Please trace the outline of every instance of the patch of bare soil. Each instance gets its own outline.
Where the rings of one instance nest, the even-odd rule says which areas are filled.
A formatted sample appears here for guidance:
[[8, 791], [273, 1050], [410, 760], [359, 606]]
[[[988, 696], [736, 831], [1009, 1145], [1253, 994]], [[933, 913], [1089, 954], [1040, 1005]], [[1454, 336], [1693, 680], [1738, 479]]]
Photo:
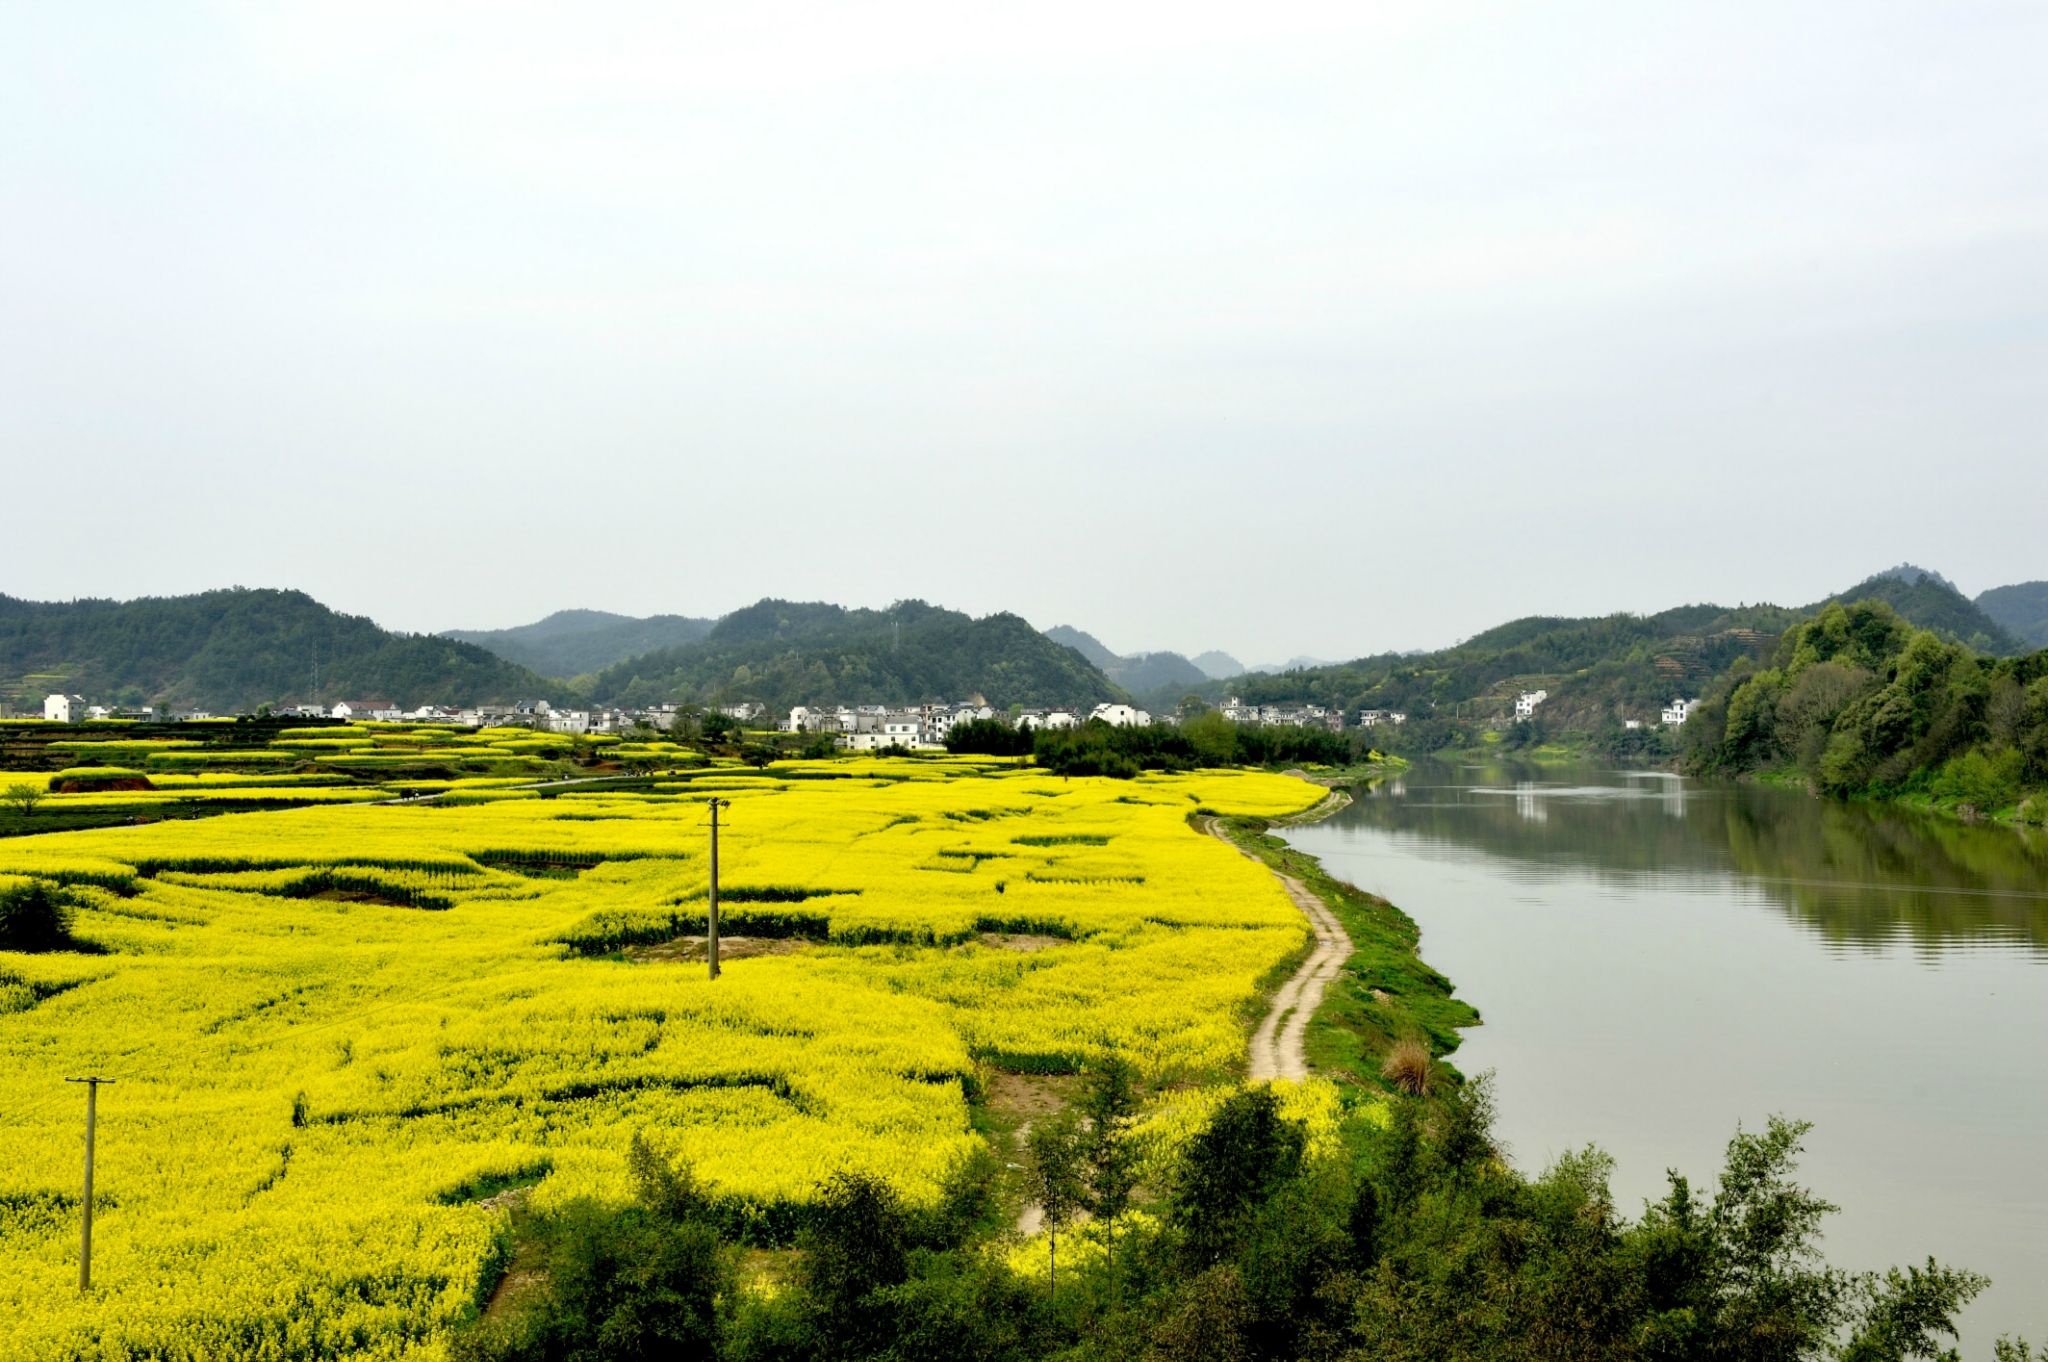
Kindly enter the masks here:
[[[813, 943], [800, 938], [776, 938], [720, 935], [720, 962], [763, 956], [797, 954], [811, 949]], [[653, 945], [629, 947], [624, 953], [630, 960], [654, 963], [677, 963], [704, 962], [707, 958], [707, 938], [703, 936], [684, 936]]]
[[992, 1069], [984, 1072], [984, 1088], [986, 1104], [991, 1113], [1002, 1119], [1020, 1122], [1019, 1140], [1033, 1119], [1062, 1110], [1069, 1104], [1078, 1089], [1079, 1078], [1068, 1075], [1024, 1074]]
[[548, 1276], [543, 1270], [515, 1267], [502, 1277], [485, 1304], [482, 1316], [487, 1319], [500, 1316], [514, 1308], [528, 1296], [544, 1288]]
[[981, 944], [994, 948], [1025, 953], [1032, 953], [1052, 948], [1066, 943], [1061, 938], [1048, 935], [1015, 933], [982, 932], [977, 935]]
[[367, 890], [351, 888], [328, 888], [301, 896], [316, 901], [362, 904], [399, 908], [408, 907], [406, 903], [399, 899]]

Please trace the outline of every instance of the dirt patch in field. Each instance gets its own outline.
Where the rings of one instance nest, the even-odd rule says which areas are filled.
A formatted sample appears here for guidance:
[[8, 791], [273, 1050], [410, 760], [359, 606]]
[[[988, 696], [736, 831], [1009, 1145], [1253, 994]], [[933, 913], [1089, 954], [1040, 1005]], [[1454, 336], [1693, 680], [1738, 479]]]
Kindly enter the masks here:
[[1032, 953], [1067, 944], [1063, 939], [1055, 936], [1037, 934], [982, 932], [977, 935], [981, 944], [994, 948], [1023, 953]]
[[527, 1297], [543, 1289], [547, 1280], [547, 1273], [541, 1269], [514, 1267], [501, 1278], [485, 1305], [482, 1316], [487, 1319], [497, 1317], [514, 1308]]
[[312, 893], [293, 896], [318, 901], [357, 904], [370, 904], [387, 907], [402, 908], [411, 906], [402, 900], [363, 889], [349, 888], [327, 888]]
[[[727, 936], [720, 936], [720, 962], [763, 956], [797, 954], [811, 949], [814, 943], [801, 938], [782, 938]], [[687, 936], [652, 945], [629, 947], [624, 953], [628, 959], [640, 962], [701, 963], [707, 960], [707, 937]]]
[[988, 1070], [984, 1076], [986, 1103], [991, 1112], [1006, 1120], [1021, 1122], [1026, 1130], [1031, 1120], [1064, 1109], [1077, 1093], [1080, 1080], [1072, 1075], [1023, 1074], [1000, 1070]]

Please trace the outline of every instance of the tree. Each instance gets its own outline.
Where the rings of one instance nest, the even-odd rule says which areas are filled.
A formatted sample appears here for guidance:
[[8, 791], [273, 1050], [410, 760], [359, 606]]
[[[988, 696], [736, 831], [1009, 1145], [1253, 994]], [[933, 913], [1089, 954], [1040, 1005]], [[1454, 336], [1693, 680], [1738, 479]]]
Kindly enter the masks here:
[[825, 1337], [850, 1355], [875, 1351], [888, 1334], [887, 1311], [873, 1299], [877, 1293], [902, 1284], [908, 1277], [912, 1229], [910, 1215], [889, 1183], [874, 1173], [845, 1170], [827, 1179], [820, 1190], [814, 1213], [798, 1240], [804, 1251], [803, 1280]]
[[532, 1227], [544, 1253], [546, 1290], [502, 1316], [490, 1317], [452, 1340], [451, 1353], [459, 1362], [526, 1362], [531, 1359], [566, 1362], [686, 1362], [716, 1358], [725, 1312], [737, 1289], [731, 1256], [707, 1218], [707, 1206], [687, 1165], [671, 1165], [636, 1135], [627, 1155], [637, 1194], [635, 1203], [621, 1210], [578, 1199]]
[[27, 782], [16, 782], [8, 786], [4, 793], [0, 793], [0, 803], [12, 809], [23, 818], [31, 817], [47, 796], [46, 789]]
[[45, 881], [33, 879], [0, 891], [0, 948], [26, 952], [59, 950], [69, 945], [70, 910], [56, 889]]
[[1091, 1067], [1081, 1106], [1089, 1124], [1086, 1149], [1089, 1198], [1095, 1214], [1103, 1220], [1107, 1238], [1108, 1268], [1113, 1284], [1115, 1275], [1115, 1224], [1128, 1209], [1136, 1183], [1135, 1153], [1130, 1146], [1129, 1131], [1138, 1109], [1135, 1069], [1120, 1056], [1111, 1054]]
[[1268, 1087], [1255, 1087], [1235, 1093], [1221, 1105], [1207, 1127], [1191, 1141], [1173, 1194], [1172, 1219], [1182, 1233], [1185, 1255], [1197, 1269], [1220, 1263], [1235, 1249], [1249, 1223], [1277, 1190], [1299, 1172], [1307, 1142], [1303, 1126], [1280, 1115], [1277, 1098]]
[[1082, 1210], [1087, 1197], [1087, 1147], [1077, 1118], [1071, 1109], [1035, 1124], [1028, 1138], [1029, 1164], [1033, 1189], [1040, 1204], [1049, 1242], [1049, 1295], [1057, 1295], [1057, 1244], [1060, 1230]]

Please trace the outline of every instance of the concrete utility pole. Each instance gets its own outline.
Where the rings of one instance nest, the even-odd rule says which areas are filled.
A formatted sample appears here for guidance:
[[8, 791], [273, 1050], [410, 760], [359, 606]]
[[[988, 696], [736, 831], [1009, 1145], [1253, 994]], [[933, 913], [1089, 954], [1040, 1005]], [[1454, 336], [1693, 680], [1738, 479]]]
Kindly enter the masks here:
[[718, 876], [719, 872], [718, 853], [719, 809], [729, 804], [730, 800], [714, 797], [709, 801], [710, 813], [710, 866], [707, 927], [707, 948], [709, 967], [709, 978], [715, 980], [720, 976], [718, 908]]
[[97, 1086], [115, 1081], [95, 1075], [81, 1078], [66, 1078], [67, 1082], [82, 1083], [87, 1086], [87, 1108], [85, 1140], [84, 1182], [82, 1204], [82, 1231], [79, 1288], [82, 1293], [91, 1289], [91, 1261], [94, 1185], [94, 1162]]

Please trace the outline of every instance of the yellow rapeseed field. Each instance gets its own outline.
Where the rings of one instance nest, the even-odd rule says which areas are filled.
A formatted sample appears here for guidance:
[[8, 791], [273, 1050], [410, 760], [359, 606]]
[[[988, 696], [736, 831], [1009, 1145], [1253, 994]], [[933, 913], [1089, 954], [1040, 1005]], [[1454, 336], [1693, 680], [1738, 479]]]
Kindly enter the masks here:
[[[74, 931], [102, 953], [0, 957], [0, 1359], [439, 1357], [446, 1331], [494, 1282], [506, 1251], [501, 1189], [529, 1185], [535, 1205], [626, 1195], [624, 1156], [633, 1132], [691, 1161], [731, 1221], [773, 1242], [828, 1172], [873, 1169], [914, 1199], [929, 1199], [974, 1145], [968, 1106], [988, 1068], [1064, 1071], [1113, 1046], [1158, 1078], [1212, 1080], [1240, 1066], [1259, 980], [1305, 944], [1306, 925], [1265, 870], [1187, 825], [1196, 808], [1279, 816], [1309, 807], [1322, 792], [1299, 780], [1247, 771], [1075, 781], [988, 761], [867, 759], [713, 771], [634, 794], [477, 792], [463, 802], [319, 807], [0, 840], [0, 886], [30, 876], [63, 883], [79, 904]], [[703, 930], [708, 796], [728, 798], [721, 861], [725, 933], [758, 938], [715, 982], [661, 941]], [[75, 1291], [83, 1097], [64, 1077], [98, 1072], [118, 1080], [101, 1092], [94, 1294]]]

